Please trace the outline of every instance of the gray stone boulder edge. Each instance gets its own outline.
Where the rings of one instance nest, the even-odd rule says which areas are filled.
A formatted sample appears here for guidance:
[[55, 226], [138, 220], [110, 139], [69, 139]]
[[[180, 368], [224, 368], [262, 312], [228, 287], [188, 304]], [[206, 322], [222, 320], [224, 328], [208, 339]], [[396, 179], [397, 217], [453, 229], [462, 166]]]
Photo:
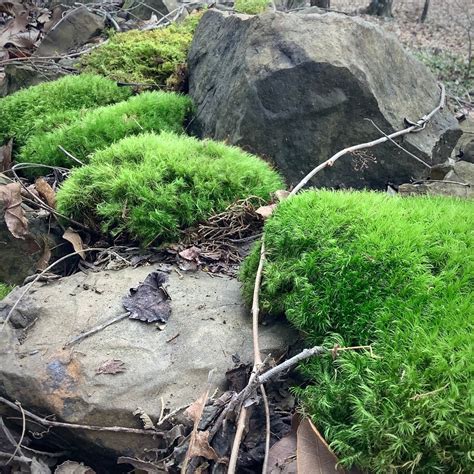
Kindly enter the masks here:
[[[256, 16], [234, 15], [211, 10], [204, 15], [197, 29], [189, 53], [189, 78], [190, 94], [197, 107], [194, 131], [197, 135], [227, 141], [270, 160], [282, 173], [290, 185], [294, 185], [311, 169], [344, 147], [379, 138], [380, 134], [367, 119], [372, 119], [386, 134], [404, 128], [404, 118], [416, 121], [439, 104], [440, 90], [434, 77], [425, 66], [405, 52], [397, 40], [377, 27], [360, 19], [334, 13], [309, 14], [266, 13]], [[389, 143], [370, 150], [368, 155], [345, 157], [313, 179], [312, 184], [319, 186], [384, 189], [388, 182], [399, 184], [424, 175], [425, 167]], [[436, 116], [423, 132], [407, 136], [403, 143], [405, 147], [431, 165], [446, 161], [461, 133], [455, 119], [446, 110]]]
[[35, 52], [33, 56], [42, 57], [46, 57], [60, 55], [64, 54], [71, 50], [75, 49], [84, 45], [103, 30], [105, 26], [105, 21], [104, 17], [91, 12], [85, 6], [81, 6], [71, 10], [48, 32], [38, 48]]
[[[23, 406], [42, 414], [55, 414], [60, 421], [108, 426], [124, 426], [140, 428], [140, 422], [131, 413], [140, 406], [155, 422], [160, 414], [162, 398], [166, 408], [174, 409], [190, 403], [199, 397], [205, 387], [209, 371], [216, 368], [215, 382], [223, 390], [225, 371], [233, 366], [232, 356], [238, 354], [242, 362], [252, 361], [251, 319], [241, 297], [239, 281], [225, 277], [210, 277], [207, 273], [185, 274], [182, 278], [172, 270], [165, 286], [171, 298], [172, 314], [163, 331], [158, 330], [155, 325], [127, 319], [112, 325], [67, 349], [62, 348], [70, 339], [84, 331], [123, 312], [120, 299], [148, 275], [155, 267], [143, 267], [87, 274], [79, 273], [38, 288], [22, 307], [25, 320], [37, 319], [19, 343], [17, 333], [9, 324], [0, 336], [0, 393], [10, 399], [21, 401]], [[158, 446], [152, 438], [121, 433], [87, 432], [75, 431], [85, 444], [113, 455], [141, 456], [146, 448]], [[277, 355], [294, 339], [294, 335], [284, 322], [274, 322], [261, 328], [261, 352]], [[104, 361], [118, 359], [124, 362], [126, 371], [115, 375], [96, 374], [96, 370]], [[0, 310], [0, 317], [19, 294], [20, 288], [5, 299]]]

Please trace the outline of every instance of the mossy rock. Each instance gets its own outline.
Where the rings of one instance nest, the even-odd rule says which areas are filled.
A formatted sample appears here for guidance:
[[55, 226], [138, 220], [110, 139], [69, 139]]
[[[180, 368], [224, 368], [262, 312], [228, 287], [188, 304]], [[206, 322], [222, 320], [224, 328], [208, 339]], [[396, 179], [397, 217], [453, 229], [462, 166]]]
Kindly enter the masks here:
[[235, 4], [234, 7], [236, 12], [245, 14], [254, 15], [262, 13], [268, 8], [269, 4], [269, 0], [235, 0]]
[[42, 133], [53, 129], [60, 124], [69, 123], [77, 119], [83, 109], [111, 104], [127, 99], [131, 94], [130, 88], [120, 87], [113, 81], [96, 75], [84, 74], [75, 76], [67, 76], [55, 81], [47, 82], [24, 89], [4, 98], [0, 99], [0, 144], [12, 138], [16, 146], [23, 145], [29, 137], [37, 133]]
[[[268, 255], [264, 270], [261, 300], [263, 310], [272, 314], [284, 314], [305, 335], [308, 345], [349, 346], [371, 345], [372, 353], [368, 350], [343, 351], [334, 361], [331, 355], [310, 361], [300, 367], [308, 382], [307, 387], [295, 389], [304, 408], [324, 435], [345, 466], [354, 465], [365, 472], [470, 472], [473, 464], [469, 454], [472, 447], [472, 381], [474, 374], [472, 343], [474, 316], [474, 202], [445, 198], [400, 198], [372, 192], [350, 192], [310, 191], [283, 202], [265, 225], [265, 241]], [[256, 247], [242, 269], [245, 295], [250, 302], [260, 250]]]
[[159, 135], [150, 134], [128, 137], [93, 155], [89, 165], [73, 170], [57, 194], [57, 207], [60, 212], [115, 237], [121, 234], [134, 239], [145, 245], [178, 239], [182, 230], [199, 222], [224, 209], [233, 202], [252, 195], [268, 199], [271, 193], [283, 186], [281, 178], [262, 160], [239, 149], [209, 140], [201, 141], [187, 136], [164, 132]]
[[[115, 142], [129, 135], [135, 135], [145, 132], [157, 132], [166, 131], [183, 133], [185, 122], [192, 110], [192, 103], [188, 97], [174, 93], [155, 91], [140, 94], [120, 103], [88, 111], [71, 123], [61, 126], [48, 133], [32, 136], [21, 150], [17, 160], [21, 162], [40, 163], [52, 166], [59, 166], [69, 168], [77, 166], [77, 162], [68, 157], [60, 150], [59, 145], [83, 163], [88, 163], [91, 154], [99, 149], [105, 148]], [[30, 170], [30, 173], [35, 174], [44, 170], [40, 168]]]
[[12, 289], [12, 287], [6, 284], [2, 283], [0, 283], [0, 300], [4, 299], [10, 292]]
[[82, 58], [81, 67], [84, 71], [96, 73], [120, 82], [142, 85], [151, 85], [158, 88], [169, 90], [179, 91], [183, 89], [186, 78], [186, 64], [188, 50], [192, 40], [195, 29], [202, 15], [199, 13], [191, 15], [181, 22], [162, 28], [146, 31], [133, 30], [128, 32], [114, 34], [109, 41]]

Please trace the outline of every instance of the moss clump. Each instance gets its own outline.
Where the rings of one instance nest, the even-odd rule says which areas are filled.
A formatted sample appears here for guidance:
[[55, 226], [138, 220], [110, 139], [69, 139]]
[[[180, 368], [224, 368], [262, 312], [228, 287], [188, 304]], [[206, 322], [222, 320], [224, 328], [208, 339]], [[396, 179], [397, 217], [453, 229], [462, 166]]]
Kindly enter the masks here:
[[282, 182], [279, 176], [263, 161], [236, 148], [212, 141], [199, 141], [193, 138], [164, 132], [160, 135], [146, 134], [126, 138], [108, 148], [94, 154], [89, 165], [74, 170], [57, 194], [57, 205], [60, 212], [115, 236], [124, 233], [146, 245], [152, 242], [179, 238], [180, 230], [207, 218], [213, 213], [222, 211], [233, 201], [253, 195], [268, 199], [271, 192], [281, 188]]
[[[345, 465], [354, 464], [365, 471], [380, 473], [403, 471], [426, 473], [441, 472], [451, 473], [472, 471], [472, 388], [473, 371], [472, 342], [474, 307], [474, 202], [443, 198], [401, 198], [366, 192], [349, 193], [321, 191], [305, 193], [281, 204], [273, 217], [266, 223], [265, 230], [268, 259], [265, 267], [262, 294], [262, 307], [273, 313], [283, 312], [293, 324], [305, 334], [309, 345], [320, 344], [348, 346], [371, 344], [376, 358], [364, 351], [340, 352], [335, 362], [330, 356], [312, 360], [301, 367], [309, 382], [308, 387], [296, 389], [305, 411], [310, 415]], [[258, 257], [256, 248], [242, 270], [246, 296], [250, 299]]]
[[127, 99], [131, 93], [130, 89], [118, 87], [114, 82], [99, 76], [86, 74], [75, 76], [69, 76], [50, 82], [43, 83], [17, 92], [0, 100], [0, 144], [13, 137], [15, 145], [23, 145], [29, 137], [36, 133], [47, 131], [62, 123], [67, 123], [77, 118], [81, 109], [110, 104]]
[[56, 166], [71, 167], [76, 164], [57, 147], [61, 146], [84, 163], [88, 162], [90, 154], [99, 149], [104, 148], [117, 141], [129, 135], [135, 135], [145, 131], [170, 131], [178, 133], [183, 131], [184, 122], [192, 108], [190, 99], [177, 93], [155, 92], [146, 92], [114, 105], [102, 107], [84, 114], [80, 119], [46, 134], [33, 136], [21, 150], [18, 161], [39, 163]]
[[236, 0], [234, 7], [236, 12], [252, 15], [263, 13], [267, 8], [269, 3], [268, 0]]
[[183, 22], [173, 24], [167, 27], [148, 31], [141, 31], [133, 30], [128, 32], [115, 34], [108, 42], [93, 51], [82, 59], [82, 66], [85, 71], [100, 74], [117, 81], [128, 83], [146, 84], [170, 90], [181, 90], [183, 70], [186, 63], [188, 50], [192, 40], [195, 29], [201, 17], [201, 14], [194, 14], [186, 18]]
[[12, 289], [12, 287], [3, 283], [0, 283], [0, 300], [4, 299], [10, 292]]

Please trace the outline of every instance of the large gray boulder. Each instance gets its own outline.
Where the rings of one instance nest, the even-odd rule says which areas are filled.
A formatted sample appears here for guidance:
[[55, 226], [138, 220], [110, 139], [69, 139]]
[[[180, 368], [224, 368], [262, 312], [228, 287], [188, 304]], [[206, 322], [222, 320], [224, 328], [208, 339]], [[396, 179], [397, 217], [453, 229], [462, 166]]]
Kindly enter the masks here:
[[[273, 162], [292, 186], [315, 166], [346, 146], [373, 140], [381, 135], [367, 119], [372, 119], [386, 134], [404, 128], [404, 118], [416, 121], [439, 104], [440, 90], [435, 79], [425, 66], [406, 53], [396, 39], [382, 32], [380, 28], [360, 19], [333, 13], [321, 14], [301, 14], [267, 13], [257, 16], [234, 15], [211, 10], [204, 15], [198, 27], [189, 53], [190, 93], [197, 107], [195, 134], [236, 144]], [[425, 167], [389, 142], [362, 154], [346, 156], [317, 176], [311, 184], [322, 186], [384, 188], [389, 181], [398, 184], [424, 175]], [[425, 131], [405, 137], [402, 145], [430, 165], [445, 161], [449, 156], [460, 134], [457, 123], [447, 110], [437, 114]]]
[[[65, 347], [66, 343], [81, 333], [124, 312], [121, 301], [131, 287], [136, 287], [154, 269], [150, 266], [87, 274], [80, 273], [37, 288], [19, 307], [19, 314], [13, 313], [12, 323], [0, 335], [0, 395], [22, 402], [22, 406], [43, 414], [55, 414], [58, 419], [76, 423], [109, 426], [115, 425], [140, 428], [140, 422], [132, 413], [140, 406], [156, 423], [163, 405], [172, 410], [195, 401], [205, 388], [209, 371], [216, 368], [214, 381], [221, 390], [225, 385], [225, 370], [232, 368], [236, 357], [243, 362], [252, 361], [252, 334], [250, 313], [243, 303], [238, 282], [225, 276], [214, 277], [202, 272], [180, 275], [172, 270], [165, 285], [171, 300], [171, 315], [166, 326], [159, 331], [156, 325], [128, 319], [116, 323], [72, 346]], [[83, 441], [74, 445], [102, 454], [135, 456], [143, 459], [145, 448], [157, 448], [158, 441], [152, 438], [121, 433], [76, 431]], [[274, 322], [261, 328], [261, 350], [278, 357], [292, 340], [293, 334], [283, 322]], [[97, 369], [110, 359], [122, 360], [125, 371], [115, 374], [97, 374]], [[0, 303], [0, 321], [22, 291], [18, 289]], [[21, 326], [29, 328], [22, 332]]]

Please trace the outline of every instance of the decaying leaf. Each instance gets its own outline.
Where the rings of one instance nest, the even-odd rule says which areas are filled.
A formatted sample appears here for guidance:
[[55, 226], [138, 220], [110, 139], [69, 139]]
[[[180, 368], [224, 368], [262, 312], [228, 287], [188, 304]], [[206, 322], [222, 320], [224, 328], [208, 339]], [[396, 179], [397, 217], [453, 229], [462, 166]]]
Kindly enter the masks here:
[[83, 260], [85, 260], [85, 255], [83, 243], [81, 238], [79, 234], [75, 231], [69, 227], [64, 233], [63, 236], [64, 239], [71, 243], [74, 249]]
[[118, 359], [111, 359], [102, 363], [96, 370], [96, 374], [108, 374], [115, 375], [115, 374], [124, 372], [126, 369], [124, 366], [124, 362]]
[[338, 460], [312, 422], [307, 417], [301, 421], [297, 431], [297, 473], [303, 473], [310, 472], [313, 474], [341, 474], [345, 470], [336, 467]]
[[289, 191], [285, 190], [277, 190], [274, 194], [276, 198], [279, 202], [281, 202], [289, 197], [290, 193]]
[[28, 15], [29, 13], [22, 4], [15, 2], [5, 2], [9, 4], [8, 5], [6, 13], [14, 17], [8, 21], [3, 29], [0, 33], [0, 48], [4, 47], [7, 43], [12, 43], [18, 34], [27, 30], [28, 20]]
[[58, 466], [54, 472], [54, 474], [95, 474], [95, 472], [91, 467], [86, 466], [82, 463], [78, 463], [74, 461], [66, 461]]
[[270, 448], [268, 458], [268, 469], [267, 474], [297, 474], [297, 468], [296, 454], [297, 448], [297, 431], [300, 421], [298, 415], [294, 415], [292, 421], [292, 428], [289, 433], [278, 441]]
[[276, 204], [272, 204], [270, 205], [262, 206], [258, 208], [255, 212], [261, 216], [265, 219], [269, 218], [272, 214], [276, 207]]
[[164, 272], [154, 271], [147, 276], [144, 282], [137, 287], [130, 289], [130, 295], [124, 297], [122, 303], [125, 309], [130, 312], [130, 318], [144, 321], [148, 323], [155, 322], [159, 322], [166, 323], [170, 317], [171, 311], [171, 307], [169, 302], [170, 298], [163, 286], [169, 277]]
[[154, 423], [153, 422], [150, 417], [142, 408], [138, 407], [137, 408], [133, 413], [134, 416], [138, 416], [142, 422], [144, 430], [151, 430], [155, 429]]
[[196, 431], [193, 435], [191, 440], [189, 449], [187, 455], [190, 459], [194, 457], [203, 457], [209, 460], [218, 460], [219, 457], [214, 449], [210, 446], [209, 441], [209, 431]]
[[50, 207], [55, 208], [56, 206], [56, 193], [49, 184], [44, 178], [38, 178], [35, 182], [35, 187], [40, 196]]
[[201, 254], [200, 249], [195, 246], [186, 249], [180, 252], [179, 251], [179, 256], [189, 261], [197, 261], [199, 260], [200, 252]]
[[11, 159], [13, 143], [13, 142], [12, 138], [8, 143], [0, 147], [0, 173], [9, 169], [11, 165]]
[[23, 208], [22, 209], [21, 187], [20, 183], [15, 182], [4, 185], [0, 185], [0, 204], [4, 210], [4, 218], [8, 229], [15, 238], [24, 239], [28, 233], [28, 223]]
[[48, 240], [46, 238], [42, 238], [41, 241], [42, 254], [36, 265], [36, 269], [39, 271], [43, 271], [47, 268], [52, 255]]

